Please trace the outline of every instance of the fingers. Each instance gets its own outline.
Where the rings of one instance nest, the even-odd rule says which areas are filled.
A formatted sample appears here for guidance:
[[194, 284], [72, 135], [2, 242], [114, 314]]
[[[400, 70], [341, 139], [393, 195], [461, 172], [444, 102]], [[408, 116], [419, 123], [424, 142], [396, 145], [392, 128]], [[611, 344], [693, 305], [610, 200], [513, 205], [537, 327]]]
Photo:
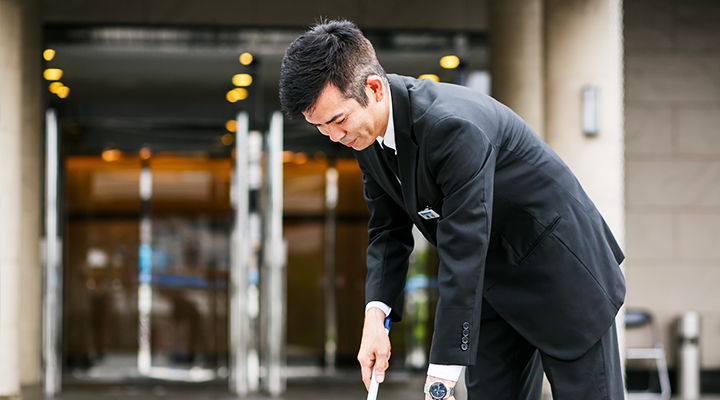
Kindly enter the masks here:
[[386, 371], [389, 367], [389, 360], [391, 353], [389, 352], [379, 351], [375, 353], [375, 359], [372, 355], [358, 354], [358, 361], [361, 367], [361, 372], [362, 380], [367, 390], [369, 389], [373, 368], [375, 371], [377, 383], [383, 383]]
[[364, 362], [359, 360], [360, 361], [361, 369], [362, 380], [366, 388], [366, 390], [369, 390], [369, 386], [370, 386], [373, 363], [373, 362], [368, 360], [368, 362]]
[[380, 383], [384, 382], [385, 372], [389, 366], [389, 362], [390, 352], [381, 350], [376, 353], [377, 358], [374, 367], [377, 381]]
[[379, 312], [382, 317], [374, 318], [376, 316], [369, 312], [366, 316], [361, 344], [358, 354], [357, 359], [361, 367], [362, 380], [367, 390], [370, 386], [372, 373], [374, 368], [376, 377], [378, 383], [384, 382], [385, 372], [389, 365], [388, 361], [390, 356], [390, 342], [382, 322], [384, 315], [381, 310], [375, 309], [371, 309]]

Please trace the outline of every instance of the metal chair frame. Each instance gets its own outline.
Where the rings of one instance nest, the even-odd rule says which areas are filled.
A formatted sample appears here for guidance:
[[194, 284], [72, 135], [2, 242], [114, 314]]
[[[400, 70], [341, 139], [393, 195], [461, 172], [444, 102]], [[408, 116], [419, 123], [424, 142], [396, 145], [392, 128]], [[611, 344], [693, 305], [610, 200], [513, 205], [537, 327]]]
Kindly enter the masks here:
[[626, 348], [626, 359], [631, 360], [655, 360], [660, 387], [660, 393], [651, 391], [649, 387], [646, 391], [627, 391], [627, 400], [660, 399], [665, 400], [669, 399], [671, 395], [671, 391], [668, 370], [664, 348], [660, 336], [658, 327], [650, 313], [645, 311], [635, 310], [627, 310], [625, 318], [626, 328], [637, 328], [649, 325], [653, 342], [653, 347], [645, 348]]

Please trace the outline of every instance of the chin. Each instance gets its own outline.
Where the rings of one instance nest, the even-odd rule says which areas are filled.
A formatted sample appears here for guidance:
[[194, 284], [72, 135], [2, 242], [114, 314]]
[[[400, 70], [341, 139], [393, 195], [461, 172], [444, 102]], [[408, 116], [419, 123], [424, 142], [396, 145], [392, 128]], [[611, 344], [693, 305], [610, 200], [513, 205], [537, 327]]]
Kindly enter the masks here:
[[363, 143], [355, 143], [355, 145], [351, 147], [355, 150], [358, 151], [366, 150], [365, 149], [370, 146]]

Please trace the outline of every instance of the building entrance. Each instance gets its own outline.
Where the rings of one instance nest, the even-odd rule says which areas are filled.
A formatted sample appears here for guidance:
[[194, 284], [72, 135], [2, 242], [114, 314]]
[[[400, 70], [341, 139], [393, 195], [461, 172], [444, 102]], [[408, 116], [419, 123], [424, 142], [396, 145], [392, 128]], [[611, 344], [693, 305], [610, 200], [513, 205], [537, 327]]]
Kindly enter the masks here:
[[[362, 330], [368, 214], [363, 197], [361, 173], [350, 150], [323, 137], [303, 120], [285, 121], [277, 113], [277, 83], [283, 52], [300, 31], [249, 29], [191, 29], [164, 27], [46, 27], [47, 69], [60, 70], [59, 77], [47, 82], [48, 134], [55, 128], [56, 145], [48, 153], [48, 209], [55, 209], [47, 245], [48, 267], [44, 316], [45, 387], [56, 394], [62, 383], [129, 382], [144, 380], [167, 382], [215, 382], [237, 392], [269, 389], [274, 362], [282, 358], [282, 378], [317, 376], [330, 377], [346, 366], [357, 372], [356, 355]], [[484, 68], [486, 51], [483, 36], [430, 33], [369, 33], [388, 72], [448, 81], [482, 81], [482, 74], [471, 74]], [[408, 287], [407, 324], [395, 324], [392, 333], [394, 364], [424, 368], [434, 301], [432, 272], [414, 262]], [[278, 118], [283, 129], [281, 168], [282, 221], [277, 225], [261, 218], [273, 202], [269, 190], [252, 185], [268, 180], [269, 134]], [[463, 71], [444, 70], [437, 61], [458, 49], [466, 53]], [[285, 246], [267, 252], [261, 241], [275, 233], [280, 225]], [[282, 280], [263, 271], [271, 260], [283, 260]], [[266, 285], [270, 280], [282, 296], [273, 296]], [[237, 188], [241, 177], [247, 182], [243, 193]], [[284, 329], [268, 328], [279, 319]], [[428, 262], [425, 252], [413, 259]], [[280, 314], [272, 307], [281, 303]]]

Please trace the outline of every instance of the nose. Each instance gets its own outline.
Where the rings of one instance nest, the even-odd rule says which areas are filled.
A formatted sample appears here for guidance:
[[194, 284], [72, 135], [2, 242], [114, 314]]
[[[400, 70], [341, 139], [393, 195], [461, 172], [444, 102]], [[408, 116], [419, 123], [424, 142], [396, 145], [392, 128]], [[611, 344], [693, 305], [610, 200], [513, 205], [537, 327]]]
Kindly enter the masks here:
[[330, 125], [325, 128], [325, 132], [322, 133], [326, 134], [333, 142], [338, 142], [343, 138], [346, 136], [347, 132], [342, 129], [339, 127]]

